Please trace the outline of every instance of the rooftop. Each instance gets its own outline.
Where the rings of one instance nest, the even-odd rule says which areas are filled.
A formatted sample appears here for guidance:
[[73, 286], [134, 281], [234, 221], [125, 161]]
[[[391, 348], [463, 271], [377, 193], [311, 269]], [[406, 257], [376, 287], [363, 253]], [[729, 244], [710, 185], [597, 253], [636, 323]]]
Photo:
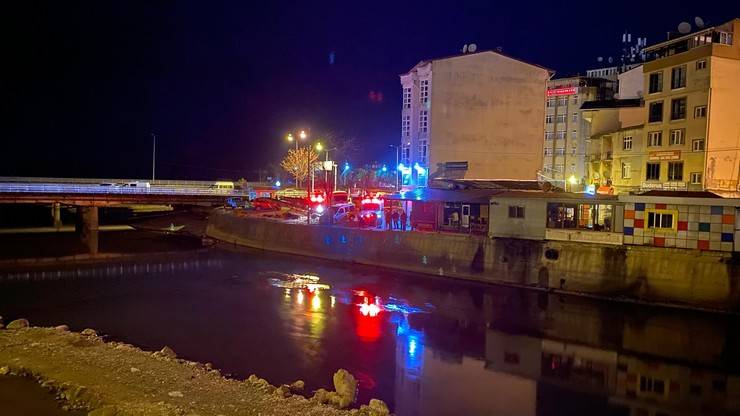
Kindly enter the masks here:
[[406, 75], [412, 72], [416, 68], [420, 66], [434, 61], [438, 61], [457, 58], [465, 57], [490, 53], [496, 54], [519, 62], [536, 67], [546, 70], [551, 76], [555, 74], [555, 71], [540, 65], [529, 62], [523, 60], [503, 53], [503, 52], [492, 50], [482, 50], [477, 52], [471, 53], [459, 53], [451, 55], [436, 58], [428, 59], [423, 60], [418, 63], [409, 71], [400, 75]]
[[612, 108], [626, 108], [641, 107], [643, 103], [642, 99], [636, 98], [631, 98], [629, 99], [601, 100], [591, 101], [584, 102], [581, 106], [580, 110], [614, 109]]

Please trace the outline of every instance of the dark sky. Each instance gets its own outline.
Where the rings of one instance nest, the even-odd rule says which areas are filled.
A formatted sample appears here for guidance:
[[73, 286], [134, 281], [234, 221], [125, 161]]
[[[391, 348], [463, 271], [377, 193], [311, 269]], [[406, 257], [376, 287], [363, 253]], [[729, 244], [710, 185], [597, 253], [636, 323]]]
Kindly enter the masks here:
[[[470, 1], [428, 2], [237, 1], [232, 3], [183, 1], [76, 1], [22, 2], [23, 6], [3, 6], [0, 146], [0, 176], [148, 177], [151, 173], [151, 131], [158, 134], [158, 178], [209, 179], [255, 175], [256, 170], [278, 160], [288, 147], [283, 138], [287, 130], [310, 127], [312, 132], [357, 137], [364, 159], [394, 162], [395, 154], [387, 145], [396, 142], [400, 132], [400, 75], [422, 59], [455, 54], [464, 43], [476, 42], [480, 50], [502, 46], [504, 53], [554, 69], [560, 74], [575, 73], [597, 65], [596, 56], [616, 55], [623, 30], [648, 37], [649, 45], [665, 39], [665, 32], [698, 15], [715, 25], [740, 15], [740, 2], [623, 1], [597, 2]], [[382, 93], [383, 100], [370, 99], [370, 91]], [[335, 52], [335, 63], [328, 62], [331, 51]]]

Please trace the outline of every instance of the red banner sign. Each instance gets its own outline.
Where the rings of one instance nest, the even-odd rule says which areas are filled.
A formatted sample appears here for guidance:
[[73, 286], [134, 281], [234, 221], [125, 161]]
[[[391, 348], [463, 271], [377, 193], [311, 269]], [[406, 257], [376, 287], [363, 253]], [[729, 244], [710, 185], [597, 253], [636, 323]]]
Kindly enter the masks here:
[[681, 159], [681, 150], [673, 150], [671, 151], [655, 151], [649, 152], [649, 160], [654, 161], [677, 160]]
[[549, 89], [547, 91], [547, 97], [559, 96], [566, 95], [572, 95], [577, 94], [578, 90], [578, 87], [561, 87], [563, 88], [559, 88]]

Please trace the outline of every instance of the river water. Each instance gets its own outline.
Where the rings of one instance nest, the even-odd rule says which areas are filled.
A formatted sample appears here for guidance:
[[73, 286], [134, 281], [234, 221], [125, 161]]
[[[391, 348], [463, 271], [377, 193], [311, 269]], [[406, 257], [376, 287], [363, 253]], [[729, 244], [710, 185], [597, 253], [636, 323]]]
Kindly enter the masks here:
[[[737, 317], [558, 296], [532, 291], [500, 287], [248, 250], [210, 249], [136, 258], [130, 261], [48, 269], [34, 272], [0, 272], [0, 312], [7, 320], [25, 316], [35, 325], [67, 324], [76, 331], [91, 327], [115, 340], [122, 340], [152, 351], [170, 345], [182, 358], [211, 363], [234, 378], [246, 378], [253, 372], [275, 384], [304, 380], [308, 390], [331, 387], [331, 374], [344, 367], [359, 379], [359, 404], [380, 397], [400, 416], [606, 414], [623, 415], [734, 414], [740, 411], [740, 348]], [[309, 274], [319, 277], [324, 288], [285, 288], [286, 274]]]

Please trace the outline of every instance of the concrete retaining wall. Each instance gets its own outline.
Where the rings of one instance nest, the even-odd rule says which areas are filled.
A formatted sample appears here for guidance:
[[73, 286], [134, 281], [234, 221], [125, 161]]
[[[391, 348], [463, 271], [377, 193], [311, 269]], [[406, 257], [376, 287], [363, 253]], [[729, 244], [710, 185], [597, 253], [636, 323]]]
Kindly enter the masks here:
[[237, 217], [226, 211], [216, 209], [210, 218], [206, 233], [212, 238], [239, 245], [273, 251], [311, 256], [416, 272], [494, 283], [502, 283], [588, 294], [684, 304], [721, 309], [736, 309], [740, 297], [737, 283], [740, 273], [732, 254], [667, 248], [611, 246], [585, 243], [538, 241], [513, 239], [493, 239], [477, 236], [435, 233], [380, 231], [313, 225], [283, 223], [264, 219]]

